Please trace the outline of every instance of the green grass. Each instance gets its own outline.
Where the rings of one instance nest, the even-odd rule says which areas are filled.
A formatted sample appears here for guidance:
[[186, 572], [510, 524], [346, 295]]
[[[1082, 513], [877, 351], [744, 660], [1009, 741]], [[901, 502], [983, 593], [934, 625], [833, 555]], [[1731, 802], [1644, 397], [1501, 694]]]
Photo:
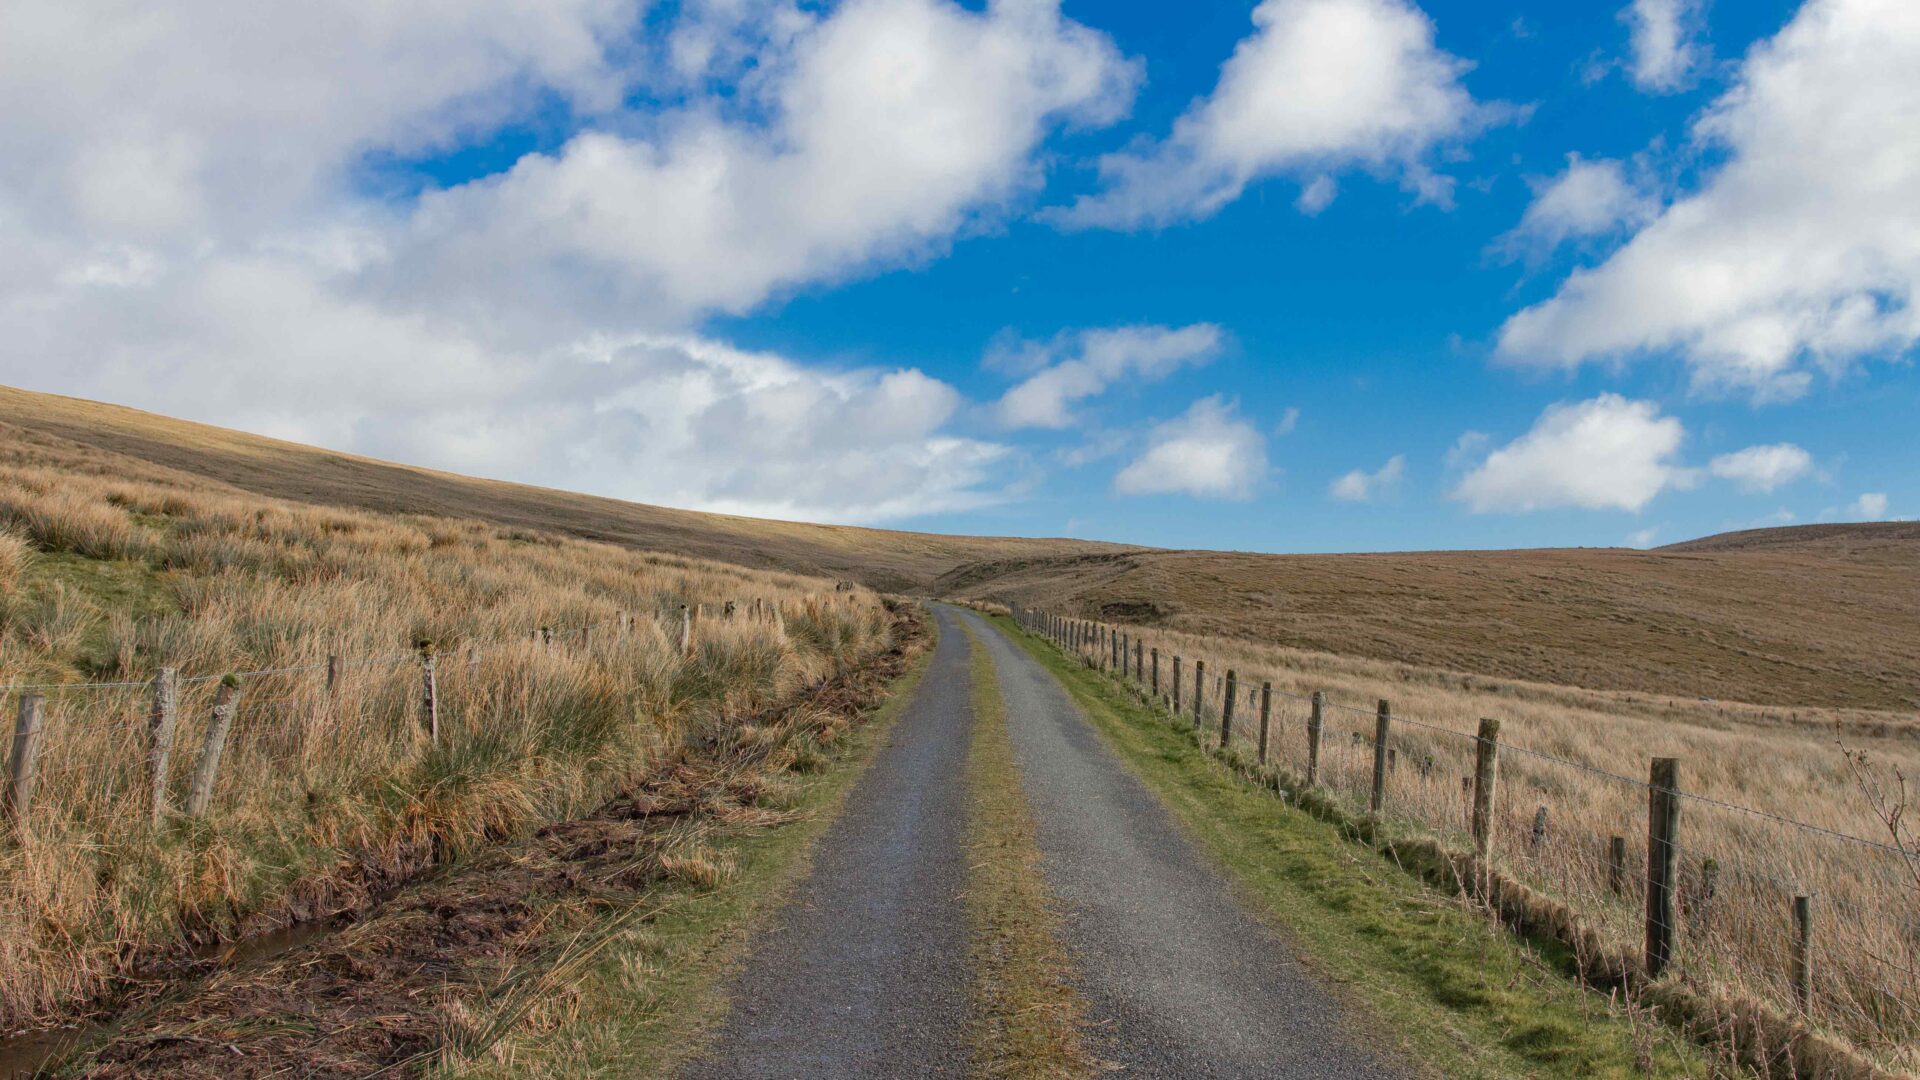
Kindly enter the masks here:
[[1667, 1077], [1712, 1075], [1707, 1058], [1656, 1019], [1613, 1007], [1607, 998], [1560, 976], [1553, 954], [1505, 932], [1329, 825], [1240, 779], [1198, 745], [1185, 721], [1170, 723], [1111, 681], [1081, 666], [1002, 616], [993, 623], [1060, 679], [1094, 726], [1233, 879], [1245, 898], [1295, 946], [1301, 957], [1390, 1041], [1438, 1074], [1453, 1077]]
[[809, 870], [813, 844], [835, 819], [845, 797], [907, 705], [933, 654], [931, 642], [892, 685], [888, 700], [827, 747], [815, 749], [805, 768], [789, 773], [793, 791], [780, 807], [796, 813], [795, 820], [770, 827], [716, 828], [704, 838], [713, 862], [732, 868], [726, 884], [712, 891], [691, 883], [670, 883], [656, 890], [647, 907], [659, 913], [643, 920], [608, 914], [613, 926], [589, 965], [566, 988], [564, 1011], [542, 1010], [522, 1022], [483, 1056], [444, 1062], [434, 1074], [442, 1078], [623, 1077], [663, 1075], [701, 1049], [727, 1014], [726, 979], [744, 958], [751, 935]]
[[57, 652], [72, 665], [69, 670], [51, 670], [40, 674], [50, 678], [88, 677], [110, 669], [107, 651], [107, 612], [119, 613], [134, 621], [178, 612], [178, 606], [164, 574], [143, 560], [103, 560], [66, 552], [41, 552], [33, 555], [6, 606], [9, 619], [42, 628], [43, 633], [65, 645]]
[[1101, 1071], [1083, 1042], [1084, 1006], [1070, 984], [1071, 964], [1059, 939], [1060, 917], [1044, 879], [1033, 817], [1022, 787], [993, 660], [964, 625], [971, 649], [971, 695], [975, 718], [968, 760], [967, 900], [973, 980], [972, 1076], [1039, 1078], [1092, 1077]]

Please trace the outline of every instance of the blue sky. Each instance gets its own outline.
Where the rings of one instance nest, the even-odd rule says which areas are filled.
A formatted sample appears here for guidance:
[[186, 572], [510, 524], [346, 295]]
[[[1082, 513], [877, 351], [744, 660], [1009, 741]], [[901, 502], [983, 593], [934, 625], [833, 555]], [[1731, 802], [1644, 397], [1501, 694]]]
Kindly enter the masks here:
[[83, 18], [29, 18], [0, 71], [0, 242], [27, 255], [0, 276], [0, 377], [17, 385], [100, 398], [420, 464], [695, 508], [950, 531], [1084, 536], [1157, 545], [1298, 551], [1662, 543], [1760, 524], [1909, 516], [1920, 503], [1904, 422], [1920, 403], [1913, 367], [1920, 251], [1920, 16], [1892, 0], [1591, 5], [1305, 0], [1205, 4], [883, 1], [798, 5], [770, 0], [567, 0], [538, 10], [479, 2], [458, 25], [418, 11], [374, 22], [346, 2], [248, 15], [215, 40], [189, 12], [102, 46]]

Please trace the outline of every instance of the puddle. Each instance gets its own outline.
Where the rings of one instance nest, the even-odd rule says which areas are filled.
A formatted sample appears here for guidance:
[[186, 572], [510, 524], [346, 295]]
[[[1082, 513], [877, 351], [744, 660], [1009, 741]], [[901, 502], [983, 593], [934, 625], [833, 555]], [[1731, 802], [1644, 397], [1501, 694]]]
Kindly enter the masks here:
[[[27, 1031], [0, 1038], [0, 1080], [27, 1080], [44, 1075], [60, 1064], [63, 1058], [95, 1037], [111, 1031], [115, 1021], [107, 1020], [68, 1026]], [[212, 966], [213, 970], [224, 971], [268, 962], [318, 939], [336, 933], [348, 923], [347, 919], [337, 918], [301, 923], [236, 941], [218, 943], [197, 949], [192, 953], [193, 967]], [[174, 992], [190, 991], [213, 973], [209, 971], [201, 977], [182, 981]]]

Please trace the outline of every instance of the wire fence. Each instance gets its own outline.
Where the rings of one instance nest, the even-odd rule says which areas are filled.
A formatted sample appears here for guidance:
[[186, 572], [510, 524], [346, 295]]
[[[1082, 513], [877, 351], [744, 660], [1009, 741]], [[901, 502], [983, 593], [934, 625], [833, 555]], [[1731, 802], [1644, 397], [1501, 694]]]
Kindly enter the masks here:
[[[1367, 705], [1273, 686], [1300, 681], [1281, 672], [1226, 671], [1202, 655], [1174, 656], [1138, 631], [1016, 608], [1016, 620], [1196, 729], [1207, 745], [1311, 786], [1347, 813], [1465, 854], [1483, 845], [1487, 866], [1572, 910], [1608, 953], [1645, 965], [1654, 933], [1671, 941], [1670, 975], [1733, 1000], [1755, 1001], [1842, 1039], [1887, 1066], [1913, 1070], [1920, 1061], [1920, 857], [1896, 818], [1883, 839], [1861, 836], [1685, 790], [1685, 763], [1671, 788], [1602, 766], [1395, 712], [1386, 700]], [[1495, 762], [1483, 839], [1475, 836], [1474, 809], [1483, 754]], [[1677, 806], [1675, 830], [1657, 829], [1651, 813], [1665, 795]]]

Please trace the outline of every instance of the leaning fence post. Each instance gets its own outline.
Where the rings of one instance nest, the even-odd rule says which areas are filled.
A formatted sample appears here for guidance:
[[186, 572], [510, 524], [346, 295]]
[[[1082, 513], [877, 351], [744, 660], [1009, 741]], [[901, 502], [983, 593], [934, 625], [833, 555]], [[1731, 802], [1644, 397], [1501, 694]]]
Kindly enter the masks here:
[[1192, 707], [1193, 725], [1196, 729], [1200, 728], [1202, 717], [1202, 707], [1205, 695], [1204, 673], [1205, 665], [1203, 660], [1196, 659], [1194, 663], [1195, 680]]
[[1260, 720], [1257, 759], [1259, 764], [1266, 765], [1268, 758], [1269, 732], [1271, 705], [1271, 682], [1263, 682], [1261, 690], [1260, 705]]
[[1308, 750], [1306, 784], [1310, 787], [1317, 781], [1324, 724], [1324, 709], [1326, 698], [1325, 691], [1315, 691], [1312, 696], [1310, 719], [1308, 725]]
[[439, 740], [439, 718], [435, 648], [431, 641], [422, 641], [419, 645], [422, 667], [422, 702], [423, 706], [422, 721], [431, 743], [437, 747]]
[[1791, 976], [1795, 1001], [1803, 1011], [1810, 1010], [1812, 987], [1810, 896], [1798, 894], [1792, 901], [1793, 939], [1791, 961], [1792, 967]]
[[1476, 855], [1483, 863], [1490, 858], [1493, 835], [1493, 810], [1498, 780], [1498, 737], [1500, 724], [1497, 719], [1481, 718], [1478, 728], [1471, 823], [1471, 831]]
[[1610, 890], [1615, 896], [1624, 895], [1626, 888], [1626, 839], [1622, 836], [1615, 835], [1610, 838], [1608, 860], [1608, 877]]
[[1679, 811], [1678, 794], [1678, 760], [1673, 758], [1654, 758], [1650, 773], [1645, 963], [1649, 977], [1657, 978], [1669, 964], [1673, 955], [1676, 926], [1675, 897]]
[[201, 753], [192, 778], [186, 812], [191, 817], [201, 817], [209, 801], [236, 707], [235, 699], [239, 686], [239, 679], [231, 673], [223, 677], [218, 687]]
[[1237, 681], [1235, 672], [1230, 668], [1226, 675], [1221, 724], [1221, 746], [1223, 750], [1230, 746], [1232, 733], [1232, 723], [1235, 701], [1237, 694]]
[[1373, 781], [1369, 812], [1378, 814], [1383, 808], [1387, 770], [1388, 739], [1391, 717], [1389, 701], [1382, 699], [1377, 705]]
[[157, 824], [167, 810], [167, 776], [169, 759], [174, 735], [177, 700], [177, 668], [162, 667], [152, 683], [152, 709], [149, 720], [148, 768], [151, 819]]
[[44, 696], [28, 693], [21, 696], [12, 743], [5, 803], [5, 817], [16, 829], [23, 840], [30, 835], [30, 810], [37, 779], [38, 736], [43, 716]]

